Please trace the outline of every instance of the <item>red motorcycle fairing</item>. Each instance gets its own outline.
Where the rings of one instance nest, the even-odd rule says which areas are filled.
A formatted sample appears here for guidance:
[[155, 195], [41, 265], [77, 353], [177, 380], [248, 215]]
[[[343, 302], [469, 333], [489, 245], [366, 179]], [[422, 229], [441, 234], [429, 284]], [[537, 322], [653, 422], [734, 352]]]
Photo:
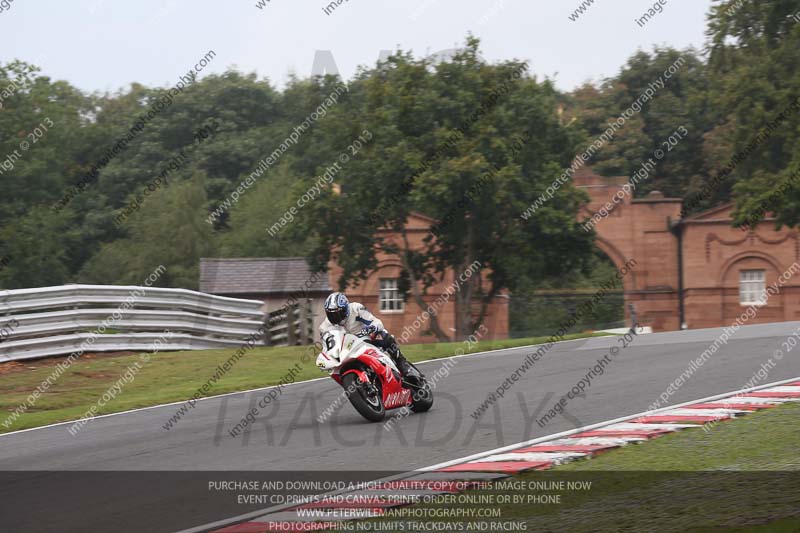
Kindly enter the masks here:
[[381, 380], [382, 388], [382, 400], [386, 409], [392, 409], [412, 404], [411, 390], [403, 388], [401, 381], [395, 376], [392, 370], [388, 365], [384, 365], [379, 359], [380, 355], [375, 349], [369, 349], [352, 361], [347, 363], [347, 369], [338, 375], [333, 375], [334, 379], [341, 384], [343, 376], [349, 373], [355, 373], [363, 383], [369, 380], [366, 375], [361, 369], [351, 367], [358, 361], [372, 369]]
[[341, 384], [345, 375], [352, 373], [356, 374], [359, 380], [363, 383], [367, 383], [369, 380], [365, 372], [360, 369], [355, 368], [351, 368], [340, 375], [333, 375], [334, 379]]

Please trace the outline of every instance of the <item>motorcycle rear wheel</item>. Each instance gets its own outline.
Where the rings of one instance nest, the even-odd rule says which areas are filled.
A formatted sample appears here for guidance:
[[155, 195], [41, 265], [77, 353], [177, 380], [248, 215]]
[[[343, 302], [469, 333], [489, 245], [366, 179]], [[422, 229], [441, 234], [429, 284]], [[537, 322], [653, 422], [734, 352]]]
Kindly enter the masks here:
[[383, 420], [385, 416], [385, 407], [383, 403], [380, 383], [372, 383], [377, 390], [377, 395], [368, 393], [366, 389], [367, 385], [361, 382], [355, 373], [345, 374], [342, 380], [343, 386], [348, 399], [355, 409], [367, 420], [371, 422], [379, 422]]
[[413, 391], [412, 396], [412, 402], [410, 407], [413, 412], [418, 413], [425, 412], [431, 409], [433, 402], [433, 393], [431, 387], [423, 377], [422, 382], [422, 386]]

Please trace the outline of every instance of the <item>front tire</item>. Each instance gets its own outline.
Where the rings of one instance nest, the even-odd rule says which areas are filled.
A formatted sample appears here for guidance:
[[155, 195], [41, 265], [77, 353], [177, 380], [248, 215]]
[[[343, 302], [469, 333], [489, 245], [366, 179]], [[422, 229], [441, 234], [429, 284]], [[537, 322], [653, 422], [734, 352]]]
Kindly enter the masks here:
[[[382, 394], [379, 383], [363, 384], [355, 373], [350, 373], [343, 376], [342, 381], [348, 399], [355, 409], [367, 420], [371, 422], [379, 422], [383, 420], [385, 416], [385, 408], [382, 399]], [[373, 392], [369, 390], [371, 384], [374, 388]]]

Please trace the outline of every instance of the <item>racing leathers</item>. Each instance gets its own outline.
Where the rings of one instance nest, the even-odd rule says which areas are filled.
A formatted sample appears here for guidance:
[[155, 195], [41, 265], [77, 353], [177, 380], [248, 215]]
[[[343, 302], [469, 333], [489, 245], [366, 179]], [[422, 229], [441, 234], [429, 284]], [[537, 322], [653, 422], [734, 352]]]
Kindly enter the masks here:
[[341, 326], [349, 333], [361, 337], [367, 342], [380, 348], [392, 358], [403, 377], [420, 375], [415, 368], [403, 356], [395, 339], [384, 327], [382, 321], [369, 312], [363, 304], [356, 302], [350, 302], [347, 317], [338, 324], [333, 325], [327, 317], [319, 327], [320, 338], [335, 326]]

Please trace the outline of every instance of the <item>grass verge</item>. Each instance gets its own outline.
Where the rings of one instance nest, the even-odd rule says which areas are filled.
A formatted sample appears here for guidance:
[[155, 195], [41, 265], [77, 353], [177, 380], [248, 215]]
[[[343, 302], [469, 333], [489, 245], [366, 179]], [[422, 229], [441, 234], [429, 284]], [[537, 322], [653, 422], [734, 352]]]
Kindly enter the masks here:
[[[0, 364], [0, 434], [59, 422], [79, 419], [141, 358], [138, 353], [120, 354], [88, 354], [75, 361], [27, 410], [12, 421], [12, 413], [27, 401], [32, 392], [51, 375], [62, 358]], [[235, 350], [234, 349], [156, 353], [135, 374], [135, 379], [123, 385], [114, 399], [98, 410], [96, 414], [106, 414], [167, 403], [188, 400], [215, 372], [217, 367], [229, 359]], [[206, 392], [209, 396], [276, 385], [310, 348], [298, 346], [255, 348], [247, 353], [220, 379]], [[463, 342], [405, 345], [402, 351], [412, 362], [453, 356], [459, 350], [467, 348]], [[546, 341], [546, 337], [481, 341], [465, 351], [469, 353], [538, 344]], [[325, 376], [315, 367], [315, 352], [295, 376], [296, 382]], [[566, 335], [565, 340], [590, 337], [598, 334]]]

